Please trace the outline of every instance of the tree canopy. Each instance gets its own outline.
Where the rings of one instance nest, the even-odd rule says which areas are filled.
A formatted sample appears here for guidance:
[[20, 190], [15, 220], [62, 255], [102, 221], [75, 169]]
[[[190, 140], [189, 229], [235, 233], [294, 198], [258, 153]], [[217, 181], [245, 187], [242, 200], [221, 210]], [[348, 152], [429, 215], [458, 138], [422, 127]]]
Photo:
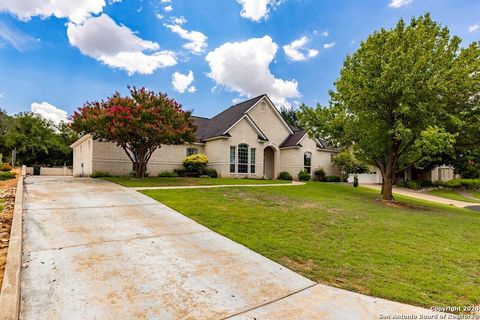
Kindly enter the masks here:
[[105, 100], [94, 102], [88, 102], [73, 115], [72, 128], [81, 134], [90, 133], [94, 139], [115, 143], [123, 149], [133, 164], [133, 168], [138, 178], [144, 178], [147, 164], [154, 152], [163, 145], [169, 145], [180, 144], [193, 141], [195, 129], [190, 118], [192, 112], [182, 110], [181, 105], [163, 93], [156, 93], [143, 88], [139, 89], [130, 87], [130, 96], [121, 96], [118, 92]]
[[373, 33], [362, 43], [357, 51], [346, 58], [334, 91], [330, 92], [331, 99], [329, 107], [301, 108], [300, 121], [313, 135], [321, 135], [339, 147], [352, 148], [356, 157], [378, 167], [383, 177], [382, 193], [385, 200], [392, 200], [392, 187], [396, 173], [412, 166], [427, 167], [440, 162], [455, 153], [455, 147], [462, 141], [472, 143], [479, 131], [480, 69], [480, 51], [477, 42], [461, 48], [461, 39], [456, 36], [451, 36], [449, 30], [436, 22], [428, 14], [417, 18], [413, 18], [408, 25], [401, 19], [392, 30], [382, 29]]
[[31, 165], [36, 164], [57, 166], [65, 164], [71, 164], [72, 160], [72, 152], [70, 146], [78, 137], [64, 122], [57, 126], [39, 115], [31, 113], [21, 113], [9, 118], [9, 122], [8, 126], [5, 130], [1, 142], [1, 149], [5, 152], [4, 156], [9, 156], [13, 149], [17, 149], [17, 163], [22, 164]]

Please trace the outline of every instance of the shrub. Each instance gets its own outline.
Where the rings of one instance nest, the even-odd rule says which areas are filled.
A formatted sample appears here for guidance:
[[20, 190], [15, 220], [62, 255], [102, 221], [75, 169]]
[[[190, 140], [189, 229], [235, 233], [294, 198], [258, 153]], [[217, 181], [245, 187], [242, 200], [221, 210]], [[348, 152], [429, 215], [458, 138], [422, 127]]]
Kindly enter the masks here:
[[8, 163], [4, 163], [0, 165], [0, 171], [10, 171], [14, 168]]
[[279, 176], [278, 177], [279, 180], [285, 180], [292, 181], [293, 179], [293, 178], [290, 173], [286, 172], [280, 172]]
[[110, 173], [103, 171], [97, 171], [93, 172], [90, 176], [92, 178], [110, 177], [113, 176]]
[[311, 175], [305, 170], [303, 170], [298, 173], [298, 179], [301, 181], [309, 181], [311, 177]]
[[435, 182], [434, 185], [446, 188], [453, 188], [451, 189], [460, 188], [471, 189], [473, 190], [480, 189], [480, 179], [453, 179], [455, 180], [446, 181], [442, 181], [440, 180]]
[[189, 156], [188, 156], [184, 159], [183, 164], [187, 172], [202, 174], [206, 171], [207, 165], [209, 161], [207, 156], [204, 154], [194, 154]]
[[13, 172], [7, 172], [1, 171], [0, 174], [0, 181], [7, 180], [15, 178], [16, 174]]
[[173, 171], [163, 171], [158, 174], [158, 177], [179, 177], [179, 174], [177, 172]]
[[216, 170], [212, 168], [207, 168], [204, 173], [207, 176], [211, 178], [217, 178], [218, 176], [218, 174]]
[[324, 170], [325, 169], [319, 168], [314, 171], [314, 175], [316, 179], [316, 180], [321, 181], [325, 181], [326, 174]]
[[186, 169], [184, 168], [178, 168], [173, 170], [175, 174], [176, 173], [179, 177], [184, 177], [186, 174]]
[[341, 178], [338, 176], [326, 176], [325, 179], [326, 182], [341, 182]]

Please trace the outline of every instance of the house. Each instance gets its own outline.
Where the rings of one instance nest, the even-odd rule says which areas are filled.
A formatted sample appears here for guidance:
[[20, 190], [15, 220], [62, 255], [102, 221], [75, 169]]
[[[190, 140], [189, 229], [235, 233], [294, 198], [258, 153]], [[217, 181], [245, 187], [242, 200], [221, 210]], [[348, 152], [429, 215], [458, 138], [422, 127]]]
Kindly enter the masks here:
[[[430, 181], [435, 182], [440, 180], [447, 181], [458, 178], [460, 177], [454, 173], [454, 168], [450, 166], [442, 165], [434, 168], [430, 170], [417, 169], [412, 167], [402, 171], [396, 175], [396, 181], [400, 181], [405, 182], [414, 180], [417, 181]], [[370, 169], [370, 173], [362, 174], [358, 174], [357, 176], [359, 183], [375, 183], [382, 184], [382, 176], [380, 170], [376, 167], [372, 166]], [[349, 174], [348, 182], [353, 182], [354, 176], [353, 174]]]
[[[275, 106], [267, 95], [261, 95], [230, 107], [211, 119], [191, 116], [197, 129], [194, 143], [179, 145], [164, 145], [153, 154], [148, 164], [147, 171], [150, 175], [156, 175], [160, 172], [180, 168], [185, 157], [192, 154], [201, 153], [206, 154], [209, 159], [209, 166], [217, 171], [220, 177], [276, 178], [280, 172], [287, 171], [295, 178], [302, 169], [312, 173], [317, 168], [323, 168], [327, 175], [339, 175], [339, 171], [331, 162], [331, 154], [337, 152], [323, 140], [310, 138], [305, 130], [291, 126], [284, 120]], [[132, 164], [124, 151], [113, 143], [97, 141], [87, 134], [71, 145], [73, 149], [73, 170], [75, 176], [82, 176], [101, 171], [116, 175], [125, 175], [132, 171]]]

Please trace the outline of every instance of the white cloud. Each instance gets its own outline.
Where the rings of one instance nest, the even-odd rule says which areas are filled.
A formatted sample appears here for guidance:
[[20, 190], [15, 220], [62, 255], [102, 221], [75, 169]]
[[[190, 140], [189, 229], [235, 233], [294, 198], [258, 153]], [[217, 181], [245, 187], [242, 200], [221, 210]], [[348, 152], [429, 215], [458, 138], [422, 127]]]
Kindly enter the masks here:
[[314, 30], [313, 33], [316, 35], [320, 35], [326, 37], [328, 37], [329, 33], [328, 31], [319, 32], [318, 30]]
[[189, 42], [182, 46], [189, 51], [194, 54], [201, 54], [206, 50], [207, 46], [207, 41], [208, 37], [202, 33], [194, 30], [190, 31], [187, 30], [182, 27], [182, 24], [186, 23], [186, 19], [182, 17], [179, 18], [175, 17], [172, 19], [172, 23], [168, 24], [164, 24], [168, 29], [177, 34], [182, 38], [189, 41]]
[[391, 0], [389, 6], [393, 8], [399, 8], [403, 6], [405, 6], [411, 3], [414, 0]]
[[326, 49], [333, 48], [336, 44], [336, 42], [332, 42], [330, 43], [326, 43], [322, 46]]
[[164, 15], [163, 15], [159, 13], [155, 13], [156, 18], [160, 20], [164, 18]]
[[280, 4], [281, 0], [237, 0], [238, 3], [242, 5], [241, 16], [257, 22], [263, 19], [268, 17], [270, 10], [277, 5]]
[[0, 47], [4, 42], [20, 52], [23, 52], [27, 50], [31, 49], [35, 47], [40, 43], [40, 39], [36, 39], [24, 33], [19, 30], [8, 25], [0, 21]]
[[173, 7], [171, 5], [167, 5], [169, 6], [164, 7], [164, 10], [167, 12], [169, 12], [173, 10]]
[[188, 74], [185, 75], [178, 72], [175, 72], [172, 76], [172, 85], [174, 89], [178, 92], [183, 93], [186, 91], [191, 92], [189, 93], [194, 93], [196, 90], [195, 86], [191, 85], [194, 80], [194, 76], [192, 71], [190, 70]]
[[318, 55], [318, 50], [305, 48], [305, 45], [310, 41], [305, 35], [287, 45], [283, 46], [283, 51], [284, 49], [285, 54], [290, 60], [295, 61], [304, 61], [310, 58], [314, 57]]
[[2, 0], [0, 3], [0, 11], [7, 11], [14, 15], [19, 19], [27, 21], [35, 16], [39, 16], [45, 18], [52, 16], [59, 18], [68, 18], [71, 22], [80, 23], [92, 15], [102, 12], [104, 6], [106, 5], [105, 0], [63, 0], [59, 1], [49, 0]]
[[173, 1], [169, 0], [161, 0], [162, 3], [170, 3]]
[[217, 84], [238, 92], [243, 96], [250, 97], [264, 93], [268, 94], [275, 103], [281, 105], [288, 105], [287, 99], [299, 96], [297, 80], [285, 80], [277, 78], [270, 72], [269, 65], [275, 59], [278, 48], [269, 35], [262, 38], [253, 38], [243, 42], [227, 42], [207, 54], [206, 59], [211, 69], [208, 75]]
[[67, 122], [67, 112], [52, 105], [46, 102], [38, 103], [35, 102], [31, 104], [31, 111], [34, 113], [39, 115], [48, 120], [52, 120], [55, 124], [59, 124], [61, 121], [66, 122]]
[[131, 30], [125, 26], [116, 24], [108, 15], [103, 14], [99, 16], [90, 18], [82, 24], [68, 23], [67, 34], [71, 45], [79, 48], [82, 53], [98, 60], [111, 67], [118, 68], [126, 70], [130, 74], [138, 73], [145, 74], [150, 74], [159, 68], [163, 68], [177, 64], [173, 51], [158, 51], [160, 47], [158, 43], [141, 39]]
[[475, 24], [468, 27], [468, 32], [471, 33], [475, 32], [480, 29], [480, 25], [479, 24]]

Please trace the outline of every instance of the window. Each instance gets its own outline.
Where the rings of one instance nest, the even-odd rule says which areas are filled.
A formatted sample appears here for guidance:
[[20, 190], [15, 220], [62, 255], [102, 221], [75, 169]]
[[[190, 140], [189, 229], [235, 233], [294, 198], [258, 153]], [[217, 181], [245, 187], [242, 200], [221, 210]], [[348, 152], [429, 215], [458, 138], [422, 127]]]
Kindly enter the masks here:
[[193, 154], [198, 154], [198, 149], [196, 148], [187, 148], [186, 151], [186, 156], [195, 155]]
[[250, 151], [251, 152], [250, 155], [251, 156], [250, 161], [250, 172], [251, 174], [255, 174], [256, 160], [256, 150], [255, 148], [251, 148]]
[[230, 146], [230, 173], [235, 173], [235, 169], [236, 147], [234, 146]]
[[311, 172], [311, 163], [312, 153], [310, 152], [305, 152], [304, 155], [304, 168], [306, 172], [310, 174]]
[[260, 105], [260, 110], [261, 112], [265, 112], [266, 110], [266, 104], [265, 102], [261, 102]]
[[248, 173], [248, 145], [246, 144], [239, 144], [238, 147], [238, 173]]

